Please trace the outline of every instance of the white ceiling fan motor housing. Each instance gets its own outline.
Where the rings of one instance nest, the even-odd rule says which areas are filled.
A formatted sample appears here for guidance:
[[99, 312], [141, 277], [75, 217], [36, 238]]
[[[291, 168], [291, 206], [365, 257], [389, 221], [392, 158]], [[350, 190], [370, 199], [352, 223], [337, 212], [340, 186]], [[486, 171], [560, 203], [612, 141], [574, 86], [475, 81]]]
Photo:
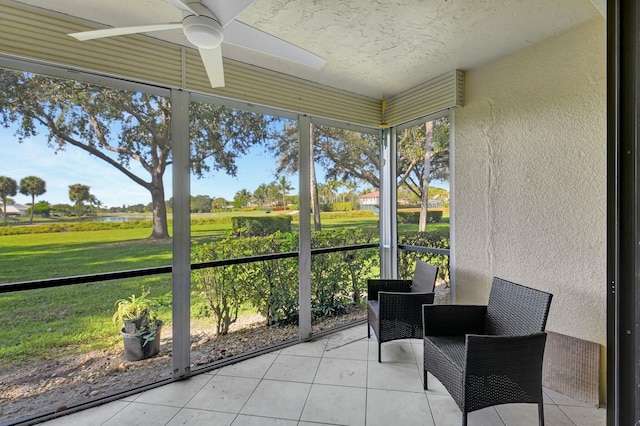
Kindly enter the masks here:
[[186, 37], [192, 44], [201, 49], [213, 49], [219, 47], [223, 40], [223, 29], [220, 23], [213, 18], [201, 15], [189, 15], [183, 19], [183, 30]]

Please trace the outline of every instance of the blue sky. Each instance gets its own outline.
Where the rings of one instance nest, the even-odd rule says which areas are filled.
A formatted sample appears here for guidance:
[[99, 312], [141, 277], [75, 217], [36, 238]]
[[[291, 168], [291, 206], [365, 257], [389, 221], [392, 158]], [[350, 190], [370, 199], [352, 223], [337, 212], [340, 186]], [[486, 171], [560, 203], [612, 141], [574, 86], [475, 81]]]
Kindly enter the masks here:
[[[46, 145], [46, 136], [37, 136], [20, 144], [8, 129], [0, 129], [2, 148], [0, 168], [0, 175], [11, 177], [19, 183], [20, 179], [32, 175], [40, 177], [46, 182], [47, 192], [35, 200], [45, 200], [52, 204], [69, 203], [68, 192], [69, 185], [80, 183], [91, 187], [90, 192], [107, 207], [142, 203], [147, 204], [152, 200], [148, 191], [131, 180], [112, 166], [78, 148], [71, 146], [57, 153]], [[275, 165], [272, 157], [261, 148], [256, 148], [248, 156], [238, 159], [238, 177], [231, 177], [222, 172], [213, 172], [201, 179], [191, 178], [191, 195], [207, 195], [211, 197], [223, 197], [230, 201], [238, 190], [245, 188], [252, 191], [262, 183], [268, 183], [274, 180]], [[171, 197], [171, 169], [167, 169], [164, 179], [167, 200]], [[148, 180], [148, 174], [136, 163], [132, 162], [129, 169]], [[31, 198], [18, 193], [14, 198], [20, 204], [31, 203]], [[289, 181], [297, 189], [297, 177], [288, 176]]]
[[[90, 192], [107, 207], [137, 204], [147, 204], [152, 201], [148, 191], [131, 180], [112, 166], [78, 148], [70, 146], [56, 154], [53, 149], [47, 146], [46, 136], [42, 134], [18, 144], [10, 129], [0, 129], [0, 176], [9, 176], [18, 182], [24, 177], [34, 175], [46, 181], [47, 191], [35, 201], [47, 200], [50, 204], [69, 203], [68, 192], [69, 185], [79, 183], [90, 186]], [[222, 197], [228, 200], [232, 200], [236, 192], [242, 189], [253, 191], [262, 183], [268, 183], [275, 180], [275, 162], [271, 155], [259, 146], [246, 156], [237, 159], [238, 177], [231, 177], [222, 172], [214, 172], [201, 179], [191, 178], [191, 195], [207, 195], [213, 198]], [[165, 198], [169, 199], [172, 195], [171, 180], [171, 169], [168, 169], [164, 176], [165, 188]], [[130, 169], [137, 175], [148, 179], [148, 175], [137, 163], [131, 162]], [[19, 193], [13, 198], [17, 203], [24, 204], [31, 202], [31, 198]], [[293, 193], [297, 192], [297, 176], [287, 176], [294, 189]], [[325, 180], [321, 169], [317, 169], [319, 183]], [[448, 184], [440, 183], [434, 185], [448, 189]]]

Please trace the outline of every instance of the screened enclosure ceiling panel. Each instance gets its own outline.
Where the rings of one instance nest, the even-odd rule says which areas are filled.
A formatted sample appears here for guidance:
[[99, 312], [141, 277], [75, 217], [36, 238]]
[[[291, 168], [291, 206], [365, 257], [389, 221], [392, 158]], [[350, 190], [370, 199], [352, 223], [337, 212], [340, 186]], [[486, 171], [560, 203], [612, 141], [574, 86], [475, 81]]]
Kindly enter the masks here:
[[[351, 0], [302, 1], [298, 0], [257, 0], [238, 16], [237, 20], [301, 47], [325, 59], [327, 63], [320, 69], [315, 69], [250, 50], [223, 44], [224, 57], [324, 85], [374, 98], [391, 97], [454, 69], [469, 70], [530, 45], [600, 15], [603, 10], [604, 0]], [[62, 13], [94, 23], [95, 28], [142, 25], [181, 21], [181, 12], [167, 0], [20, 0], [19, 2]], [[151, 37], [191, 47], [180, 29], [147, 34]]]

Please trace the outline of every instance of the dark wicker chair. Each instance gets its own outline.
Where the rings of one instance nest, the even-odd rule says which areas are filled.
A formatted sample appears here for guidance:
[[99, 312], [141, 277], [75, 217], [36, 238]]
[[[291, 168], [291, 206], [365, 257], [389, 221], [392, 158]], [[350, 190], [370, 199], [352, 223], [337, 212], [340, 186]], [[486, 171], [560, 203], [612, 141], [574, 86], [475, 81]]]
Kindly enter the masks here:
[[367, 284], [368, 298], [367, 304], [368, 316], [368, 337], [371, 338], [371, 329], [373, 329], [378, 341], [378, 362], [381, 362], [381, 343], [399, 339], [412, 338], [420, 339], [423, 335], [422, 328], [422, 304], [433, 304], [435, 282], [438, 271], [438, 267], [417, 259], [413, 280], [393, 279], [370, 279]]
[[467, 425], [467, 413], [490, 406], [509, 403], [538, 403], [539, 425], [544, 425], [542, 382], [543, 355], [546, 338], [545, 327], [552, 297], [549, 293], [530, 288], [498, 278], [494, 278], [487, 306], [455, 305], [423, 305], [424, 349], [424, 389], [427, 389], [427, 371], [433, 374], [446, 388], [462, 411], [462, 426]]

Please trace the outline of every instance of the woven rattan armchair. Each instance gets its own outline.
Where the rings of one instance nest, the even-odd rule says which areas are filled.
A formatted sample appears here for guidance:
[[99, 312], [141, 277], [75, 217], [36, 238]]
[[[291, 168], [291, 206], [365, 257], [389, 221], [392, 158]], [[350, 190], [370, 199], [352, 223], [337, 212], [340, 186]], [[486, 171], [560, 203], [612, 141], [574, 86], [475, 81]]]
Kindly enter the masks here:
[[494, 278], [487, 306], [453, 305], [423, 305], [424, 351], [424, 389], [428, 389], [427, 372], [432, 373], [446, 388], [462, 411], [462, 426], [467, 425], [467, 413], [490, 406], [509, 403], [538, 403], [539, 425], [544, 425], [542, 382], [543, 355], [546, 338], [545, 327], [552, 297], [549, 293], [530, 288], [498, 278]]
[[372, 328], [378, 340], [378, 362], [381, 362], [381, 344], [392, 340], [410, 338], [420, 339], [423, 335], [422, 328], [422, 304], [433, 304], [435, 282], [438, 271], [438, 267], [417, 259], [413, 280], [391, 279], [370, 279], [367, 284], [368, 298], [367, 304], [368, 318], [368, 337], [371, 337]]

